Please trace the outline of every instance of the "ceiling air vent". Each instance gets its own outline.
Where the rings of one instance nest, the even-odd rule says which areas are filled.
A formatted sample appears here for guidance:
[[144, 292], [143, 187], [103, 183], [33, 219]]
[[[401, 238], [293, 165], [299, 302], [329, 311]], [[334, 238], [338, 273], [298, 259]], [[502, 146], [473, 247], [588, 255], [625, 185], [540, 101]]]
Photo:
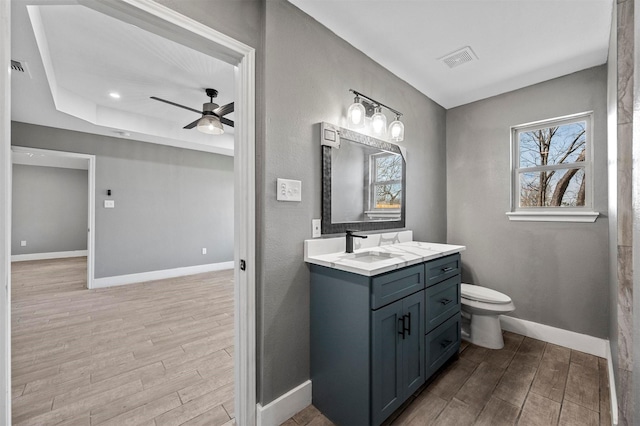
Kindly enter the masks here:
[[31, 78], [30, 72], [26, 62], [25, 61], [17, 60], [11, 60], [10, 62], [11, 70], [15, 72], [22, 73]]
[[462, 48], [444, 56], [438, 59], [443, 62], [450, 68], [454, 68], [464, 64], [478, 59], [474, 52], [468, 45]]

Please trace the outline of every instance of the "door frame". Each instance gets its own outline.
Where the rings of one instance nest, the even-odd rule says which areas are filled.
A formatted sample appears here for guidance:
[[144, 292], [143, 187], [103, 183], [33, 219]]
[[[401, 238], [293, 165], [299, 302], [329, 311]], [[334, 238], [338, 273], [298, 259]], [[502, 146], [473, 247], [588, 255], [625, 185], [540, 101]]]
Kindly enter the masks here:
[[[237, 425], [256, 425], [256, 336], [255, 291], [256, 287], [255, 200], [255, 106], [256, 102], [255, 71], [255, 49], [169, 8], [149, 0], [60, 0], [60, 4], [81, 4], [101, 12], [201, 51], [235, 66], [235, 113], [236, 117], [234, 155], [234, 295], [235, 349], [234, 353], [235, 375], [235, 412]], [[0, 381], [4, 395], [0, 407], [0, 419], [4, 419], [4, 424], [11, 424], [10, 307], [11, 170], [10, 61], [11, 40], [10, 23], [10, 1], [0, 1], [0, 65], [4, 71], [0, 73], [0, 97], [4, 106], [0, 110], [0, 218], [2, 225], [0, 235], [5, 243], [0, 250], [0, 290], [2, 294], [0, 324], [2, 335], [0, 346], [1, 368]], [[42, 4], [42, 0], [33, 0], [33, 4]], [[240, 270], [240, 260], [247, 267]], [[55, 0], [46, 4], [57, 4]]]
[[94, 255], [95, 251], [95, 172], [96, 156], [87, 154], [76, 153], [53, 150], [38, 149], [20, 146], [11, 146], [11, 151], [17, 153], [26, 153], [43, 154], [48, 156], [52, 156], [81, 159], [87, 160], [88, 164], [87, 172], [88, 178], [88, 194], [87, 241], [87, 289], [93, 289], [94, 275], [95, 259]]

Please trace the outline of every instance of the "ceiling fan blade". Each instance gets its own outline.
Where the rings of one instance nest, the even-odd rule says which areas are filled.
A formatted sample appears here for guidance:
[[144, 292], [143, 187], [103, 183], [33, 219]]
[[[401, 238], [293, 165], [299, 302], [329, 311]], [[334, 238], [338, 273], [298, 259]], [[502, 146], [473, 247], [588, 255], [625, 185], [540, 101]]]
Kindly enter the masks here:
[[232, 127], [234, 127], [234, 123], [233, 121], [223, 117], [220, 117], [220, 120], [222, 124]]
[[153, 96], [149, 98], [162, 102], [178, 107], [192, 111], [199, 114], [202, 114], [202, 111], [198, 110], [185, 106], [169, 101]]
[[231, 102], [231, 103], [221, 106], [215, 109], [213, 112], [220, 117], [221, 117], [230, 113], [234, 111], [234, 102]]
[[183, 127], [183, 129], [191, 129], [197, 126], [198, 123], [201, 118], [199, 118], [194, 121]]

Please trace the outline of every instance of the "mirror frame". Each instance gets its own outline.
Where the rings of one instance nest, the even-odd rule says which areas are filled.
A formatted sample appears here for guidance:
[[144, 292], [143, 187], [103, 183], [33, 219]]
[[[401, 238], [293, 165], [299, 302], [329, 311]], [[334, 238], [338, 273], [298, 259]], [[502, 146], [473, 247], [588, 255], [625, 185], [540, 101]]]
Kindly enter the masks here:
[[[405, 228], [406, 198], [406, 157], [398, 145], [348, 129], [322, 122], [321, 127], [322, 163], [322, 213], [321, 234], [330, 234], [344, 233], [348, 230], [369, 231]], [[331, 174], [332, 170], [331, 157], [333, 147], [339, 149], [341, 141], [351, 141], [401, 155], [403, 161], [402, 180], [402, 189], [403, 195], [400, 216], [399, 220], [387, 220], [333, 223], [331, 214], [332, 202]]]

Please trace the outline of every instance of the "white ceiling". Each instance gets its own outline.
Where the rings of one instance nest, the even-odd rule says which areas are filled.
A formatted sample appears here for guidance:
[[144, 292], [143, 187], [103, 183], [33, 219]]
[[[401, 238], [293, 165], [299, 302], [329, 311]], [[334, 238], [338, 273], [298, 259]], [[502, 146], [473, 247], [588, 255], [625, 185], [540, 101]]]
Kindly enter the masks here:
[[[81, 5], [50, 5], [28, 6], [29, 0], [12, 0], [12, 59], [27, 62], [28, 74], [12, 72], [12, 119], [17, 121], [177, 146], [233, 156], [233, 128], [225, 125], [225, 134], [221, 136], [202, 134], [195, 129], [187, 130], [181, 128], [200, 117], [196, 113], [150, 99], [152, 95], [201, 111], [203, 102], [208, 102], [204, 89], [211, 86], [220, 92], [214, 102], [223, 105], [234, 101], [234, 67], [200, 52], [160, 37]], [[117, 100], [108, 95], [116, 91], [121, 97]], [[233, 113], [226, 118], [233, 120]]]
[[[348, 0], [288, 0], [383, 66], [447, 109], [461, 105], [605, 63], [607, 56], [613, 0]], [[479, 59], [451, 69], [438, 59], [465, 46], [470, 46]]]

